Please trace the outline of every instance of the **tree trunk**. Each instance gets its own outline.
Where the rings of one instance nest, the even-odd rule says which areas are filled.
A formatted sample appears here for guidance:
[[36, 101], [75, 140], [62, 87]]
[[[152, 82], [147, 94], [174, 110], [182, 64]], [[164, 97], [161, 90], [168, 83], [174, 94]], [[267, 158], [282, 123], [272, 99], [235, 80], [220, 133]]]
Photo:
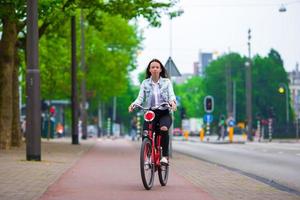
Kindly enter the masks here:
[[16, 22], [13, 19], [14, 13], [14, 9], [12, 5], [7, 5], [5, 9], [9, 15], [6, 18], [5, 15], [2, 19], [3, 28], [2, 37], [0, 43], [0, 149], [9, 149], [11, 145], [13, 114], [13, 96], [12, 92], [13, 90], [12, 84], [13, 86], [13, 71], [17, 36]]
[[22, 136], [21, 135], [20, 124], [20, 120], [19, 95], [19, 84], [18, 75], [19, 63], [19, 59], [17, 51], [17, 48], [15, 48], [15, 54], [13, 70], [13, 77], [12, 75], [13, 81], [12, 91], [13, 99], [13, 109], [12, 130], [12, 136], [11, 145], [19, 147], [21, 144], [21, 140]]

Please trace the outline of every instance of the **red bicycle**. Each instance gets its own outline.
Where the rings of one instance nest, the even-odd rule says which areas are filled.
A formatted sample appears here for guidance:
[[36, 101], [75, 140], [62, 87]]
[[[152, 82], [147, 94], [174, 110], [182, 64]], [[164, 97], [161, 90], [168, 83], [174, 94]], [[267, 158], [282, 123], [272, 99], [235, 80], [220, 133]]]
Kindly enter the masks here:
[[161, 135], [155, 133], [155, 127], [153, 127], [158, 125], [151, 123], [155, 117], [155, 113], [151, 110], [157, 109], [163, 106], [167, 106], [170, 110], [170, 107], [168, 103], [162, 103], [161, 105], [155, 108], [145, 108], [139, 105], [134, 105], [140, 108], [145, 111], [144, 118], [148, 122], [147, 135], [143, 135], [143, 138], [140, 153], [140, 169], [142, 181], [145, 189], [150, 190], [154, 183], [154, 176], [156, 171], [158, 171], [158, 175], [161, 186], [165, 186], [167, 184], [169, 172], [169, 164], [161, 164], [160, 161], [162, 157], [161, 136]]

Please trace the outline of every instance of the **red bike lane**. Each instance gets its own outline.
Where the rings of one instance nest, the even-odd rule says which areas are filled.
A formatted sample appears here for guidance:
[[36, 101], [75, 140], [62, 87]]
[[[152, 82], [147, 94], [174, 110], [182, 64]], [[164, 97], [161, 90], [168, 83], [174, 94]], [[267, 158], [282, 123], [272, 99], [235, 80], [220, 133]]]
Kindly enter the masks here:
[[170, 163], [170, 172], [167, 186], [160, 186], [157, 173], [155, 175], [154, 187], [149, 191], [144, 189], [140, 175], [139, 160], [139, 151], [134, 144], [129, 141], [122, 139], [113, 140], [107, 139], [100, 139], [91, 150], [84, 155], [67, 171], [54, 183], [48, 189], [40, 198], [40, 200], [90, 200], [94, 199], [115, 200], [127, 199], [132, 200], [164, 199], [177, 200], [187, 199], [192, 200], [209, 200], [213, 199], [210, 195], [192, 184], [172, 170], [172, 159]]

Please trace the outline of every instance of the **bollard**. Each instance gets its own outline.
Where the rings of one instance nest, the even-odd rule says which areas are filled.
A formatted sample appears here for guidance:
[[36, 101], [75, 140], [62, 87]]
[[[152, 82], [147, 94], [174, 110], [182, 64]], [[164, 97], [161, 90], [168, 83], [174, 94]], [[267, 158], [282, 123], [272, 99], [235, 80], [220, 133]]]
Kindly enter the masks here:
[[206, 135], [210, 135], [210, 125], [211, 124], [207, 123], [206, 128]]
[[264, 136], [265, 128], [266, 127], [262, 126], [261, 131], [261, 141], [265, 140], [264, 139]]
[[247, 134], [243, 132], [242, 135], [243, 140], [246, 141], [247, 141]]
[[272, 118], [269, 118], [268, 128], [269, 130], [269, 142], [273, 141], [272, 140]]
[[229, 128], [229, 142], [232, 143], [233, 141], [234, 132], [234, 128], [232, 126], [230, 127]]
[[[210, 125], [211, 124], [207, 123], [206, 128], [206, 135], [209, 136], [210, 134]], [[207, 142], [209, 142], [209, 137], [207, 137]]]
[[258, 119], [257, 124], [257, 132], [258, 142], [261, 142], [261, 129], [260, 122]]
[[201, 128], [200, 133], [200, 141], [203, 142], [204, 138], [204, 128]]
[[108, 118], [107, 121], [107, 136], [110, 137], [111, 133], [111, 118]]
[[188, 140], [189, 133], [186, 129], [184, 132], [184, 139]]

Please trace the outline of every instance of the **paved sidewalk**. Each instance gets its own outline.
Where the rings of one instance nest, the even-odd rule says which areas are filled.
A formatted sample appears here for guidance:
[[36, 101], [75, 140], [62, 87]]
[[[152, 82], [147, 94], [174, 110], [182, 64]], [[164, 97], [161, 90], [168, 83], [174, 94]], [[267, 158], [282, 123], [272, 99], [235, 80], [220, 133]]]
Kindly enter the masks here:
[[276, 200], [283, 199], [300, 199], [298, 196], [277, 190], [270, 186], [240, 174], [223, 168], [219, 166], [176, 153], [173, 153], [173, 157], [171, 160], [171, 172], [167, 187], [161, 187], [156, 176], [153, 190], [149, 191], [144, 190], [140, 177], [139, 166], [139, 154], [140, 142], [134, 142], [124, 139], [118, 139], [114, 140], [108, 139], [90, 139], [86, 141], [81, 141], [81, 145], [71, 145], [71, 138], [68, 139], [58, 139], [42, 142], [42, 162], [31, 162], [25, 161], [25, 144], [22, 148], [5, 151], [0, 150], [0, 200], [9, 200], [62, 199], [137, 199], [215, 199], [220, 200], [243, 199], [247, 200], [268, 199]]
[[161, 187], [158, 181], [157, 173], [155, 179], [154, 186], [151, 191], [144, 190], [140, 176], [139, 159], [139, 149], [128, 140], [120, 139], [115, 140], [105, 139], [100, 141], [69, 170], [54, 184], [49, 189], [39, 200], [59, 200], [70, 199], [74, 200], [91, 199], [120, 200], [124, 199], [129, 200], [151, 200], [155, 199], [168, 200], [166, 199], [179, 200], [185, 199], [194, 200], [214, 200], [211, 196], [200, 188], [195, 186], [184, 178], [176, 173], [171, 169], [167, 186]]
[[237, 199], [242, 200], [257, 200], [261, 199], [268, 200], [300, 200], [300, 196], [281, 191], [274, 188], [268, 185], [251, 178], [229, 170], [215, 164], [208, 163], [191, 157], [180, 154], [175, 154], [174, 159], [174, 167], [177, 173], [181, 175], [194, 184], [210, 194], [216, 199], [221, 200], [233, 200]]
[[0, 150], [0, 200], [32, 200], [36, 199], [44, 193], [48, 187], [58, 179], [60, 175], [73, 165], [77, 160], [95, 144], [95, 141], [90, 140], [82, 142], [80, 145], [71, 145], [71, 141], [70, 137], [65, 139], [56, 139], [48, 141], [42, 141], [41, 148], [42, 146], [42, 154], [41, 152], [42, 162], [30, 161], [26, 161], [26, 146], [24, 143], [21, 148], [6, 150]]

